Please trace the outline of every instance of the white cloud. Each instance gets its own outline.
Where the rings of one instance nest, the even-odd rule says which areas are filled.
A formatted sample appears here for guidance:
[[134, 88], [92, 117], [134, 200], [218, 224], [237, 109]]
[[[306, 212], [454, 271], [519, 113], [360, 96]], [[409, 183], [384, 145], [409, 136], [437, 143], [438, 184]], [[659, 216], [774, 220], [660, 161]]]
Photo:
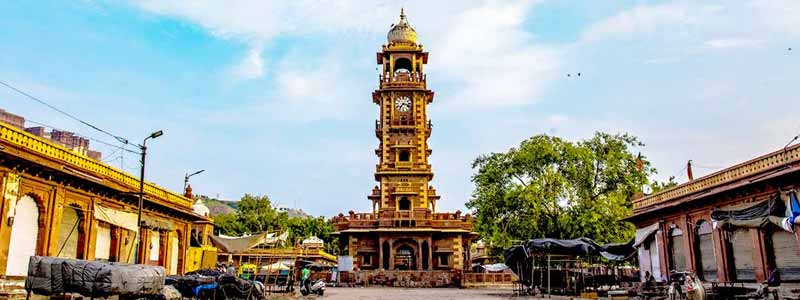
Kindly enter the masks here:
[[[453, 89], [459, 93], [446, 98], [444, 102], [457, 103], [459, 108], [518, 106], [535, 102], [559, 65], [559, 49], [537, 44], [532, 35], [523, 28], [526, 15], [537, 1], [523, 1], [509, 2], [466, 1], [457, 3], [431, 3], [419, 1], [405, 4], [411, 24], [416, 27], [422, 42], [428, 37], [431, 43], [425, 47], [432, 53], [432, 69], [438, 71], [434, 79], [454, 84]], [[265, 43], [281, 35], [331, 35], [327, 49], [353, 49], [361, 42], [385, 35], [388, 25], [397, 20], [399, 4], [384, 2], [365, 4], [358, 1], [341, 1], [329, 2], [307, 1], [278, 2], [256, 1], [220, 2], [212, 1], [145, 1], [137, 4], [145, 10], [159, 14], [178, 17], [199, 24], [217, 36], [236, 39], [248, 43]], [[246, 79], [262, 77], [263, 73], [263, 59], [254, 53], [255, 47], [234, 70], [238, 77]], [[282, 84], [288, 92], [299, 92], [291, 87], [314, 78], [293, 78], [301, 69], [286, 66]], [[339, 51], [339, 60], [360, 61], [371, 54]], [[308, 75], [320, 77], [322, 73]], [[320, 100], [325, 97], [309, 97]], [[323, 74], [328, 77], [337, 74]]]
[[621, 12], [611, 17], [594, 24], [584, 31], [581, 39], [586, 42], [589, 42], [613, 38], [631, 38], [639, 33], [652, 31], [662, 26], [668, 25], [677, 30], [681, 28], [673, 26], [677, 23], [686, 23], [694, 21], [693, 14], [698, 12], [692, 11], [689, 6], [678, 3], [667, 3], [669, 4], [651, 5], [640, 5], [630, 9]]
[[263, 46], [259, 45], [250, 48], [244, 58], [236, 65], [232, 69], [232, 74], [238, 79], [244, 80], [253, 79], [258, 79], [263, 77], [265, 70], [265, 64], [262, 56]]
[[748, 47], [759, 46], [763, 41], [753, 39], [738, 37], [732, 38], [721, 38], [708, 40], [704, 45], [711, 48], [720, 49], [735, 48]]
[[452, 107], [463, 108], [475, 108], [517, 106], [536, 102], [549, 80], [553, 78], [560, 64], [559, 49], [537, 43], [532, 35], [523, 28], [526, 15], [534, 3], [530, 1], [509, 3], [487, 2], [477, 7], [468, 9], [457, 14], [449, 20], [443, 30], [429, 34], [437, 38], [430, 48], [437, 58], [434, 68], [438, 71], [437, 75], [443, 76], [455, 83], [457, 94], [448, 98]]

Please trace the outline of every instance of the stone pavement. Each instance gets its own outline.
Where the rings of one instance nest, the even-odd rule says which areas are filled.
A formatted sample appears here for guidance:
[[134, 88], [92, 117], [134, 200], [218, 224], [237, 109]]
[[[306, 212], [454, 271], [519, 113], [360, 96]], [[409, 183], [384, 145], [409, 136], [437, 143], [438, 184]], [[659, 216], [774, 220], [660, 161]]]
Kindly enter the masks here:
[[[387, 288], [377, 287], [361, 288], [357, 287], [345, 288], [338, 288], [328, 287], [324, 296], [320, 297], [315, 296], [301, 297], [301, 299], [338, 300], [457, 300], [484, 300], [507, 299], [532, 300], [541, 298], [525, 296], [514, 296], [512, 289], [466, 289], [444, 288], [419, 288], [415, 289], [403, 288]], [[572, 299], [568, 297], [554, 297], [550, 299]]]

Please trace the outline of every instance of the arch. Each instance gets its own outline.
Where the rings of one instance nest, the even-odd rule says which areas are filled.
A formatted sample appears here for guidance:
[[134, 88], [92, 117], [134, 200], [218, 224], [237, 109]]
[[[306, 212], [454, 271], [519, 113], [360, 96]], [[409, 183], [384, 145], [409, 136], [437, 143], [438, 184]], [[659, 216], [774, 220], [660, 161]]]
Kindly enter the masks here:
[[407, 197], [403, 197], [398, 201], [399, 205], [398, 206], [399, 210], [410, 210], [411, 208], [411, 202]]
[[402, 57], [397, 59], [396, 58], [394, 65], [394, 72], [396, 73], [401, 71], [402, 70], [406, 72], [412, 72], [413, 67], [411, 61], [407, 58]]
[[394, 264], [396, 270], [412, 270], [416, 269], [416, 252], [413, 246], [409, 244], [405, 243], [397, 247], [397, 249], [395, 252], [395, 260]]
[[37, 254], [37, 245], [40, 228], [39, 220], [40, 214], [39, 207], [34, 198], [29, 195], [23, 195], [16, 203], [15, 208], [14, 221], [12, 225], [9, 244], [7, 265], [5, 275], [25, 276], [28, 270], [29, 257]]
[[180, 240], [177, 232], [170, 232], [167, 236], [169, 239], [169, 243], [170, 247], [169, 252], [170, 257], [169, 264], [167, 270], [170, 275], [178, 274], [179, 270], [178, 270], [180, 255], [179, 257], [180, 249]]
[[95, 260], [111, 260], [111, 256], [112, 242], [113, 238], [111, 225], [101, 221], [97, 223], [95, 249]]
[[401, 150], [398, 155], [398, 160], [402, 162], [406, 162], [410, 161], [410, 152], [407, 150]]
[[717, 267], [714, 249], [713, 234], [713, 229], [710, 223], [704, 220], [699, 220], [695, 226], [697, 238], [694, 241], [694, 245], [696, 268], [698, 274], [704, 281], [717, 281]]
[[71, 258], [75, 259], [82, 258], [81, 251], [81, 239], [83, 235], [82, 224], [82, 218], [81, 214], [77, 208], [67, 204], [62, 210], [58, 236], [58, 241], [56, 245], [56, 256], [63, 258]]
[[683, 232], [680, 228], [676, 227], [669, 230], [670, 257], [670, 270], [681, 271], [686, 270], [686, 254], [684, 250]]
[[389, 269], [390, 263], [390, 252], [391, 250], [388, 241], [384, 241], [382, 245], [382, 254], [381, 254], [383, 258], [382, 261], [382, 265], [383, 269]]

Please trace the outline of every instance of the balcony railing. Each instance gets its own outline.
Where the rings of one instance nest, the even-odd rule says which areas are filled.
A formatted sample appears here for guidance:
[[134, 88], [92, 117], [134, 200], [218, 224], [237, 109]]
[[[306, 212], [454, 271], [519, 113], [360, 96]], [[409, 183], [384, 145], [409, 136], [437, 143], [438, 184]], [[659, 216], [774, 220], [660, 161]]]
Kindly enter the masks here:
[[456, 229], [472, 231], [473, 217], [469, 214], [462, 216], [460, 211], [453, 213], [432, 213], [427, 210], [419, 210], [417, 211], [383, 211], [379, 213], [354, 213], [352, 212], [348, 215], [340, 214], [332, 219], [338, 231], [350, 229], [367, 229], [390, 228], [421, 228], [444, 229]]
[[426, 88], [426, 74], [419, 72], [397, 72], [394, 74], [387, 72], [386, 73], [379, 75], [380, 88]]

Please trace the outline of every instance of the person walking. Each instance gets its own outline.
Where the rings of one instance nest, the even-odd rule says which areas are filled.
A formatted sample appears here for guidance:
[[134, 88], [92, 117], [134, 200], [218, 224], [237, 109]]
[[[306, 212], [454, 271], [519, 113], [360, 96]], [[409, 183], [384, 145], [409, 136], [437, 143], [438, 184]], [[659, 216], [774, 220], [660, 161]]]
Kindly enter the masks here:
[[310, 276], [310, 270], [308, 266], [309, 265], [305, 265], [301, 271], [301, 283], [306, 290], [310, 292], [309, 282]]

